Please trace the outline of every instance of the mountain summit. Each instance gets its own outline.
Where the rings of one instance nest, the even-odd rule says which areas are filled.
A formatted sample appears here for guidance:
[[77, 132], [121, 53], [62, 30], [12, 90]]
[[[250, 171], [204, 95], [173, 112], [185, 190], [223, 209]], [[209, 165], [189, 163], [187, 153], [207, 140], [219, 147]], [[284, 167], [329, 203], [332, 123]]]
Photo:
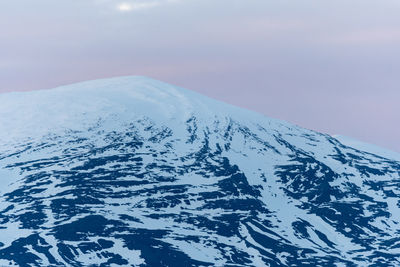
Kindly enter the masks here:
[[219, 102], [189, 91], [144, 77], [122, 77], [92, 81], [42, 91], [0, 94], [0, 265], [11, 266], [264, 266], [400, 265], [400, 214], [400, 159], [388, 158], [345, 145], [335, 138]]

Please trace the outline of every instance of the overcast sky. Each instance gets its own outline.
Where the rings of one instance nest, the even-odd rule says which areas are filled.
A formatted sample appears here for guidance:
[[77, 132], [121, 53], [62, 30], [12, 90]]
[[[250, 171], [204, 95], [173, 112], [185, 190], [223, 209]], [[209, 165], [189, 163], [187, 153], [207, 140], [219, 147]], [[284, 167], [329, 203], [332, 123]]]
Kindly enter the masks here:
[[341, 134], [400, 151], [400, 17], [400, 0], [336, 0], [332, 1], [318, 0], [159, 0], [136, 1], [90, 0], [1, 0], [0, 8], [0, 92], [49, 88], [78, 81], [123, 75], [145, 75], [187, 88], [226, 102], [254, 110], [269, 116], [286, 120], [304, 127], [331, 134]]

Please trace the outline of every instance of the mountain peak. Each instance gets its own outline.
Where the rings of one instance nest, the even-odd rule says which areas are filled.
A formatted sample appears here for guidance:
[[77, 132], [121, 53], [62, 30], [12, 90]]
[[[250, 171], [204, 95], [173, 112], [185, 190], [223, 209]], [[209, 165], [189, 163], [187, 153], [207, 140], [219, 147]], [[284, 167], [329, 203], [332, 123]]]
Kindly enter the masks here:
[[79, 130], [85, 122], [111, 119], [121, 121], [129, 121], [141, 117], [147, 117], [160, 122], [165, 121], [184, 122], [195, 115], [202, 121], [212, 120], [215, 116], [222, 117], [229, 117], [234, 116], [238, 120], [246, 120], [256, 117], [266, 118], [259, 114], [226, 104], [204, 96], [192, 91], [174, 86], [157, 80], [142, 76], [124, 76], [119, 77], [86, 81], [50, 89], [27, 92], [9, 93], [0, 94], [0, 102], [4, 104], [0, 105], [0, 127], [7, 127], [7, 131], [0, 132], [0, 140], [4, 141], [12, 137], [23, 135], [28, 136], [44, 134], [49, 128], [62, 130], [71, 129]]
[[195, 94], [184, 89], [178, 88], [150, 78], [141, 76], [127, 76], [114, 78], [86, 81], [50, 89], [27, 92], [9, 93], [0, 94], [0, 100], [2, 104], [0, 108], [0, 127], [9, 129], [0, 132], [0, 139], [18, 135], [24, 130], [28, 136], [39, 134], [41, 127], [44, 133], [49, 129], [77, 129], [88, 121], [104, 120], [113, 116], [125, 121], [140, 116], [146, 116], [162, 120], [182, 117], [189, 117], [193, 109], [192, 105], [197, 101], [197, 96], [188, 96]]

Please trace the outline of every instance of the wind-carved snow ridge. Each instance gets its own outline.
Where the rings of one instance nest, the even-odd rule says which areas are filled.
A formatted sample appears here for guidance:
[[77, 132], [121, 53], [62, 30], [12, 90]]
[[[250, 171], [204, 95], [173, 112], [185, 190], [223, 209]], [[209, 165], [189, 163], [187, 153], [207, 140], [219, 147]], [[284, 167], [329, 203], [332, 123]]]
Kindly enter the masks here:
[[37, 92], [0, 94], [0, 148], [0, 265], [37, 266], [307, 266], [399, 266], [400, 212], [399, 208], [400, 162], [344, 145], [335, 138], [212, 100], [192, 92], [144, 77], [122, 77], [88, 82]]

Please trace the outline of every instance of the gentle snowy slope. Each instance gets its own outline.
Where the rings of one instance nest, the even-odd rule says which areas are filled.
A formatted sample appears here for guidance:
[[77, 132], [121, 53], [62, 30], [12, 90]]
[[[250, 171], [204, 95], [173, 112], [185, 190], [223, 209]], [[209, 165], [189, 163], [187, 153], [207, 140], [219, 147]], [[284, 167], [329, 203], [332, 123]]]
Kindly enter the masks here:
[[108, 266], [112, 265], [131, 266], [270, 266], [398, 265], [400, 261], [398, 242], [400, 238], [400, 209], [398, 205], [400, 189], [400, 162], [350, 147], [334, 138], [210, 99], [192, 92], [144, 77], [122, 77], [81, 83], [49, 90], [0, 95], [0, 150], [0, 258], [6, 265], [35, 266]]
[[[217, 116], [225, 117], [232, 116], [243, 121], [261, 119], [261, 115], [225, 104], [203, 96], [194, 92], [176, 87], [145, 77], [128, 77], [90, 81], [48, 90], [28, 92], [17, 92], [5, 94], [0, 94], [0, 100], [2, 104], [0, 108], [0, 140], [7, 142], [11, 139], [24, 137], [24, 138], [48, 134], [49, 132], [79, 129], [86, 126], [85, 123], [92, 123], [96, 120], [108, 120], [112, 116], [118, 116], [117, 120], [124, 122], [140, 116], [146, 116], [158, 123], [179, 123], [188, 120], [191, 116], [195, 115], [206, 121]], [[272, 122], [277, 120], [268, 119]]]
[[340, 141], [341, 143], [359, 150], [367, 152], [381, 156], [386, 158], [395, 160], [400, 161], [400, 153], [395, 152], [375, 145], [366, 143], [346, 136], [340, 135], [334, 135], [333, 137]]

